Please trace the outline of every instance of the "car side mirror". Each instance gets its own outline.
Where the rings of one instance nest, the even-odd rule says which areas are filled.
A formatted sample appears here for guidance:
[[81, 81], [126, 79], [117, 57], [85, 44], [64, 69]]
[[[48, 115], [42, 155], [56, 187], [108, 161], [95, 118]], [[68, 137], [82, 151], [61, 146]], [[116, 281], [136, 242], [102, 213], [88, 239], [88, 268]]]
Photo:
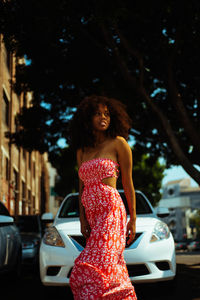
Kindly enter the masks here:
[[0, 216], [0, 226], [3, 226], [10, 225], [14, 224], [14, 218], [9, 216], [1, 215]]
[[158, 217], [163, 218], [169, 216], [170, 213], [168, 208], [166, 207], [157, 207], [155, 210]]
[[53, 222], [54, 218], [52, 213], [44, 213], [43, 215], [42, 213], [41, 219], [43, 223], [49, 223]]

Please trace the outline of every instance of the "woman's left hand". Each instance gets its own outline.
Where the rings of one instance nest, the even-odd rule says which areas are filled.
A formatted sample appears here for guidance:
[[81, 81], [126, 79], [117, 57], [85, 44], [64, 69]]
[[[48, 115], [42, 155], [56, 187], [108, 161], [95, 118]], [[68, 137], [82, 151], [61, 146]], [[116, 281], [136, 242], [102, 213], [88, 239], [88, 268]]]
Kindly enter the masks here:
[[127, 238], [129, 235], [129, 238], [127, 242], [128, 245], [132, 243], [135, 237], [136, 231], [136, 221], [132, 219], [130, 219], [127, 225], [127, 229], [126, 234]]

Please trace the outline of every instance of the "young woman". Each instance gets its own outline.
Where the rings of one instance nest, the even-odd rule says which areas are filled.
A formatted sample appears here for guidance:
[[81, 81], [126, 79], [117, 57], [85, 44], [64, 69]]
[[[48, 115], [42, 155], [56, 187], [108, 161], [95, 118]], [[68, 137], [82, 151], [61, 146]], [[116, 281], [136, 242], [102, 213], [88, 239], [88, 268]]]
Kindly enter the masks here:
[[[79, 199], [81, 231], [84, 236], [87, 240], [86, 247], [75, 261], [75, 264], [70, 277], [70, 285], [75, 299], [137, 299], [134, 289], [130, 281], [123, 255], [125, 246], [126, 236], [129, 236], [128, 244], [133, 241], [135, 234], [136, 212], [135, 193], [132, 178], [132, 152], [127, 142], [128, 134], [131, 125], [131, 121], [122, 103], [114, 99], [94, 95], [86, 98], [81, 102], [73, 118], [71, 128], [71, 141], [77, 152], [77, 159], [79, 170]], [[121, 172], [122, 182], [129, 209], [130, 217], [128, 224], [126, 224], [126, 213], [124, 205], [120, 196], [116, 188], [116, 184], [119, 170]]]

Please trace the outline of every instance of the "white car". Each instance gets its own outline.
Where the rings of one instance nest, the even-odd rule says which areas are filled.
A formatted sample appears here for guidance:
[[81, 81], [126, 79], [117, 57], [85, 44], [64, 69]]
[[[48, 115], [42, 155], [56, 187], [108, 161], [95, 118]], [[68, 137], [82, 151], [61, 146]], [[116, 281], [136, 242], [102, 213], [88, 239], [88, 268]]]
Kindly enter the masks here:
[[[173, 237], [168, 227], [158, 216], [166, 216], [166, 211], [156, 212], [144, 194], [136, 190], [137, 208], [136, 235], [134, 242], [125, 248], [124, 255], [130, 278], [133, 283], [139, 283], [163, 281], [171, 280], [175, 277], [176, 271], [176, 267], [175, 246]], [[69, 285], [69, 278], [75, 260], [85, 246], [85, 240], [80, 231], [80, 226], [78, 204], [78, 193], [71, 193], [63, 201], [59, 209], [52, 226], [48, 228], [42, 240], [40, 248], [40, 274], [41, 280], [44, 285], [60, 286], [65, 285]], [[124, 191], [120, 190], [120, 194], [127, 209]]]

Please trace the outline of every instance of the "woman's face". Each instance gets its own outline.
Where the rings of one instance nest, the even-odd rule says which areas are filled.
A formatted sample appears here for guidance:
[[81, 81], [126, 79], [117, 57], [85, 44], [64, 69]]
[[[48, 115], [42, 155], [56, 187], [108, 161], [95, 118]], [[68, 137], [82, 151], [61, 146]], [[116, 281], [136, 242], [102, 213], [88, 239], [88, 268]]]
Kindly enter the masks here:
[[92, 120], [94, 130], [101, 131], [106, 131], [108, 128], [110, 124], [110, 114], [108, 109], [106, 105], [100, 104], [99, 104], [98, 108], [94, 114]]

